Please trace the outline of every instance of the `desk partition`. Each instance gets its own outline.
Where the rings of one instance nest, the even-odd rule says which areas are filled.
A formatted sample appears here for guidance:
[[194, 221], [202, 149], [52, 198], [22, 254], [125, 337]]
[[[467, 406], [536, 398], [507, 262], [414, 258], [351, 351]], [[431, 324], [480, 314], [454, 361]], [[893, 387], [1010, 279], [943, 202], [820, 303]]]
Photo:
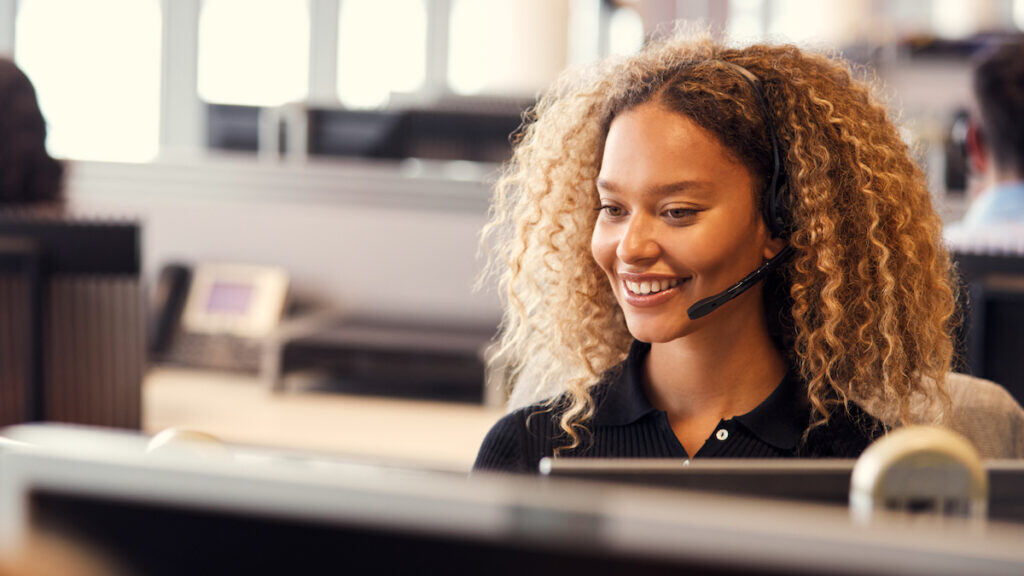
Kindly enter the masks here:
[[97, 222], [45, 215], [5, 213], [0, 214], [0, 425], [43, 420], [132, 428], [140, 428], [141, 384], [145, 354], [143, 305], [139, 275], [139, 225], [129, 222]]

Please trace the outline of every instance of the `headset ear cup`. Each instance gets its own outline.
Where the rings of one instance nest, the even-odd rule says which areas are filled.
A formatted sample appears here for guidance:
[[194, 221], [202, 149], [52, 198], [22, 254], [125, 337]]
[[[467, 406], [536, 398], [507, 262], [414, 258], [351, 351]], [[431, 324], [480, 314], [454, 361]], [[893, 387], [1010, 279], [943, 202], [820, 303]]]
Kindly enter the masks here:
[[778, 212], [778, 189], [773, 190], [770, 185], [764, 191], [762, 203], [762, 216], [772, 238], [780, 237], [782, 230]]
[[782, 182], [773, 190], [766, 190], [763, 206], [763, 216], [773, 238], [778, 237], [787, 238], [792, 230], [792, 221], [788, 205], [789, 193], [787, 183]]
[[789, 187], [787, 182], [782, 182], [778, 188], [775, 198], [775, 217], [779, 231], [779, 237], [788, 238], [793, 229], [792, 215], [790, 208], [790, 194]]
[[777, 223], [775, 217], [776, 210], [774, 206], [775, 202], [775, 192], [769, 185], [764, 189], [761, 204], [763, 220], [772, 238], [778, 237]]

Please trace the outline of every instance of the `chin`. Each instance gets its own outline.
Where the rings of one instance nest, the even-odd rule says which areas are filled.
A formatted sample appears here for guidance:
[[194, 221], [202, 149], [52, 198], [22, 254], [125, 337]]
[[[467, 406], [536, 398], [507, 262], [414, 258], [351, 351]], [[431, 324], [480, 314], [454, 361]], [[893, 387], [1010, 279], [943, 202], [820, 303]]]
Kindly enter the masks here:
[[627, 319], [627, 327], [631, 335], [637, 340], [648, 343], [664, 343], [673, 341], [685, 336], [690, 332], [688, 325], [656, 325], [650, 322], [629, 322]]

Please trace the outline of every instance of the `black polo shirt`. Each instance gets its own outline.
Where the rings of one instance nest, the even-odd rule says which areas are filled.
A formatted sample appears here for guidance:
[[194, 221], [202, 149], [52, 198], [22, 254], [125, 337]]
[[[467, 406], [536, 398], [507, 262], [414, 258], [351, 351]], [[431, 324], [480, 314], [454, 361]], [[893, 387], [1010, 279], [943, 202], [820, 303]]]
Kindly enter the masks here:
[[[828, 424], [813, 428], [804, 442], [803, 435], [810, 421], [811, 411], [803, 382], [789, 372], [763, 402], [748, 413], [721, 421], [693, 458], [857, 457], [881, 431], [880, 423], [854, 404], [831, 413]], [[651, 345], [635, 341], [624, 363], [609, 372], [594, 389], [595, 415], [586, 425], [590, 432], [578, 448], [560, 451], [559, 457], [621, 458], [668, 458], [686, 460], [690, 458], [672, 430], [666, 413], [651, 405], [643, 387], [643, 370]], [[553, 455], [556, 447], [569, 445], [569, 439], [558, 426], [558, 412], [538, 404], [514, 411], [497, 422], [485, 438], [474, 465], [474, 470], [498, 470], [536, 473], [540, 458]]]

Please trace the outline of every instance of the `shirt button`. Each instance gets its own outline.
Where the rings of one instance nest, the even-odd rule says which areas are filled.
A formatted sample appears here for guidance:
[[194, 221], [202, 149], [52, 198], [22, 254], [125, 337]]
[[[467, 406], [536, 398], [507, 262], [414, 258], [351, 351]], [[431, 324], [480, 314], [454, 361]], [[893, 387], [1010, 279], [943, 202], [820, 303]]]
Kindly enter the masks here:
[[716, 438], [720, 441], [723, 441], [727, 439], [729, 434], [727, 430], [725, 429], [719, 429], [716, 434]]

